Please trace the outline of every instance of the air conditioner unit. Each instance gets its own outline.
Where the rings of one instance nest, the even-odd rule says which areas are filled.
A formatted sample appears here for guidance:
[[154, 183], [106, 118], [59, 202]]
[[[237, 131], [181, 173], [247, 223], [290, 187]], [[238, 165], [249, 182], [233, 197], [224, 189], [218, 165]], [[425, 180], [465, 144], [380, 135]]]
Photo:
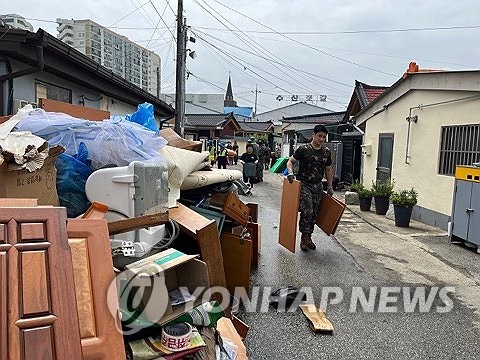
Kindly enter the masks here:
[[32, 105], [33, 108], [37, 108], [38, 106], [38, 104], [34, 102], [30, 102], [27, 100], [18, 99], [14, 99], [12, 111], [13, 114], [15, 114], [19, 111], [18, 110], [29, 104]]

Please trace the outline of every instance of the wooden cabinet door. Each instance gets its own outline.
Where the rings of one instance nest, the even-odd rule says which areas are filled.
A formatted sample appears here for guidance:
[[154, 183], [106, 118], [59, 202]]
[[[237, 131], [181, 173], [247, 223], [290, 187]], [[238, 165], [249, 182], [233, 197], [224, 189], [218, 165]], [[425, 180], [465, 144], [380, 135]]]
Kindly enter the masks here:
[[66, 222], [66, 212], [64, 208], [0, 208], [0, 356], [1, 360], [9, 360], [82, 359], [82, 354], [76, 305], [71, 256], [67, 241]]
[[[69, 242], [71, 248], [80, 330], [81, 340], [84, 360], [125, 359], [124, 345], [118, 313], [118, 302], [114, 279], [114, 275], [108, 229], [106, 220], [100, 219], [69, 219], [67, 227]], [[114, 286], [112, 292], [107, 295], [110, 285]]]
[[252, 242], [249, 238], [243, 239], [236, 235], [224, 232], [221, 236], [221, 241], [222, 253], [224, 261], [224, 266], [227, 288], [231, 294], [235, 294], [235, 288], [240, 287], [245, 288], [246, 292], [249, 293], [250, 285], [250, 274], [252, 250]]
[[283, 184], [282, 196], [280, 213], [279, 236], [279, 244], [294, 253], [296, 246], [297, 226], [298, 210], [301, 186], [301, 182], [296, 180], [291, 183], [286, 179], [284, 179]]

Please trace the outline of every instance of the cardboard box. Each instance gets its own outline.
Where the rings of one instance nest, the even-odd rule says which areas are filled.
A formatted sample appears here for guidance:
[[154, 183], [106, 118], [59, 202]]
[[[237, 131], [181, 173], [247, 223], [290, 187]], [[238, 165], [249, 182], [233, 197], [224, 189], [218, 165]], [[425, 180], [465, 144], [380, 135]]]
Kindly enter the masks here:
[[[210, 287], [206, 263], [195, 258], [199, 255], [187, 255], [175, 249], [169, 249], [127, 265], [127, 270], [119, 277], [120, 301], [120, 307], [125, 310], [128, 292], [135, 287], [142, 289], [140, 298], [134, 300], [130, 298], [130, 303], [138, 303], [144, 319], [162, 325], [179, 316], [202, 303], [202, 298], [205, 292]], [[183, 304], [172, 306], [168, 292], [180, 287], [186, 287], [190, 293], [196, 295], [196, 299]], [[198, 291], [199, 287], [203, 290]]]
[[0, 198], [38, 198], [38, 205], [49, 205], [58, 206], [59, 203], [56, 186], [56, 179], [57, 173], [55, 165], [56, 159], [64, 150], [60, 145], [49, 149], [49, 154], [41, 168], [31, 172], [25, 169], [21, 170], [7, 170], [7, 164], [3, 163], [0, 167]]

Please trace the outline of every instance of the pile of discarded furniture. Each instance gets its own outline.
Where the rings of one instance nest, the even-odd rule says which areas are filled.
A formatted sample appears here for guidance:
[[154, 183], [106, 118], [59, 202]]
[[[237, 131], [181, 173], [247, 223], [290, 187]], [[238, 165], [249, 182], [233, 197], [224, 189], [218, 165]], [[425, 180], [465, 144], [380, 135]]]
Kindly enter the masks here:
[[[202, 152], [201, 143], [182, 139], [170, 129], [156, 130], [134, 116], [116, 117], [97, 122], [26, 107], [0, 125], [0, 302], [1, 352], [15, 359], [77, 358], [134, 359], [175, 359], [187, 356], [198, 359], [247, 359], [242, 339], [247, 335], [248, 326], [237, 317], [231, 307], [233, 296], [239, 287], [249, 294], [250, 271], [258, 265], [261, 231], [258, 220], [258, 204], [242, 202], [235, 184], [243, 175], [237, 170], [210, 169], [207, 152]], [[210, 292], [213, 287], [226, 291]]]

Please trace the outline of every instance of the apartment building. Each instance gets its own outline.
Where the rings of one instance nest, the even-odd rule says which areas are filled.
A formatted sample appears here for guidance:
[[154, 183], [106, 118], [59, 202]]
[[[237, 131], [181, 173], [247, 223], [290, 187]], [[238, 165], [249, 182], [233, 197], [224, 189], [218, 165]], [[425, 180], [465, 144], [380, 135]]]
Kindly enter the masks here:
[[29, 22], [25, 20], [25, 18], [17, 14], [7, 14], [3, 15], [0, 15], [0, 19], [4, 24], [12, 27], [15, 28], [23, 30], [27, 30], [33, 32], [33, 27]]
[[98, 63], [111, 70], [116, 74], [122, 77], [146, 91], [158, 97], [160, 93], [160, 69], [161, 61], [159, 56], [153, 52], [131, 41], [126, 37], [116, 33], [98, 24], [91, 20], [83, 20], [63, 19], [57, 18], [57, 29], [58, 33], [57, 38], [83, 53]]

